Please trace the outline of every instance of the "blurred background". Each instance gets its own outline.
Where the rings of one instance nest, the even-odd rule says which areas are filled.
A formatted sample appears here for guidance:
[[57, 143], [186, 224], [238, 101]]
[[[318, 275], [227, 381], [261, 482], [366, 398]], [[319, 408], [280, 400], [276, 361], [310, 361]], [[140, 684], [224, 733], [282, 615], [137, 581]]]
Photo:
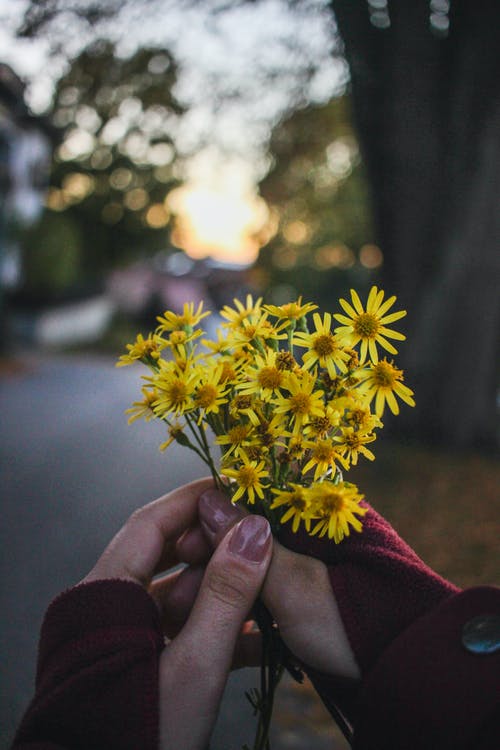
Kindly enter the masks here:
[[[363, 295], [376, 283], [408, 310], [399, 358], [418, 405], [384, 428], [374, 465], [359, 467], [354, 480], [428, 563], [460, 586], [499, 581], [499, 485], [500, 223], [500, 63], [497, 40], [500, 12], [496, 0], [330, 0], [17, 0], [0, 2], [0, 483], [1, 649], [0, 746], [5, 748], [31, 694], [39, 624], [49, 598], [84, 575], [110, 537], [135, 507], [206, 471], [181, 453], [158, 454], [162, 435], [150, 425], [127, 426], [123, 412], [137, 396], [140, 372], [114, 369], [115, 360], [139, 330], [147, 335], [164, 309], [180, 310], [184, 302], [203, 300], [212, 311], [249, 292], [277, 305], [302, 296], [331, 311], [353, 286]], [[347, 747], [309, 685], [284, 684], [278, 701], [274, 742], [275, 749]], [[251, 669], [231, 679], [213, 747], [232, 748], [251, 738], [252, 716], [240, 693], [256, 681]]]

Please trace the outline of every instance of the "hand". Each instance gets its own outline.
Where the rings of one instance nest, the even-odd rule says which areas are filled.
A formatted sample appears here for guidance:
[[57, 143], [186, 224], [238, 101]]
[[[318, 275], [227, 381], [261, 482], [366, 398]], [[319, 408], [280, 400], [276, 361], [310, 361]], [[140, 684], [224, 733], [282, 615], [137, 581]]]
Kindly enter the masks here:
[[201, 494], [214, 487], [212, 480], [200, 480], [178, 489], [135, 512], [109, 545], [84, 582], [113, 578], [130, 580], [147, 588], [158, 604], [166, 632], [172, 639], [161, 654], [159, 668], [160, 702], [160, 748], [178, 747], [187, 750], [202, 750], [207, 744], [215, 721], [227, 678], [235, 653], [245, 651], [245, 642], [252, 642], [254, 634], [242, 632], [242, 627], [261, 587], [272, 556], [272, 539], [267, 521], [261, 517], [249, 516], [232, 524], [205, 568], [195, 564], [182, 571], [176, 571], [152, 582], [153, 576], [185, 561], [205, 560], [209, 549], [198, 525], [198, 501]]
[[[267, 574], [262, 592], [262, 598], [278, 625], [283, 639], [292, 652], [303, 664], [325, 673], [358, 679], [360, 672], [346, 634], [330, 583], [326, 566], [319, 560], [289, 550], [274, 540], [272, 561]], [[240, 522], [245, 513], [241, 507], [233, 505], [224, 494], [212, 488], [204, 491], [200, 498], [199, 511], [201, 525], [206, 536], [212, 546], [218, 549], [235, 523]], [[191, 541], [189, 535], [182, 541], [187, 549]]]

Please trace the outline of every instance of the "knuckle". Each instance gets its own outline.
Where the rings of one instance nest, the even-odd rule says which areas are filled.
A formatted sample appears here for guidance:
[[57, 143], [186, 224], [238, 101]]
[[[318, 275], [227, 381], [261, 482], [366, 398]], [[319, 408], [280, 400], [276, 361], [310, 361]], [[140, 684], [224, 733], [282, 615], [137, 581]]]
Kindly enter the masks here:
[[133, 511], [127, 520], [126, 525], [133, 525], [143, 522], [145, 514], [143, 506]]
[[247, 607], [249, 598], [248, 585], [242, 575], [235, 574], [234, 571], [229, 574], [226, 570], [213, 570], [207, 569], [206, 580], [207, 589], [221, 603], [234, 609], [242, 609]]

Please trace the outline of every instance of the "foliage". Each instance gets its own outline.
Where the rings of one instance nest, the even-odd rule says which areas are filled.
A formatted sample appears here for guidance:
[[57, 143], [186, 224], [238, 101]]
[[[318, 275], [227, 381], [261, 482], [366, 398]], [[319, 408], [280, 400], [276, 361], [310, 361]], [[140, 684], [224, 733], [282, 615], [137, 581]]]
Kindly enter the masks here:
[[[61, 132], [61, 140], [54, 156], [47, 206], [48, 216], [64, 216], [66, 225], [73, 224], [67, 247], [70, 254], [80, 254], [79, 240], [74, 244], [71, 236], [82, 238], [83, 246], [80, 262], [80, 272], [85, 277], [97, 276], [111, 266], [164, 247], [169, 216], [164, 202], [167, 194], [178, 182], [172, 173], [176, 152], [171, 134], [182, 111], [172, 92], [176, 79], [176, 67], [169, 51], [155, 48], [141, 49], [129, 58], [120, 58], [110, 42], [95, 42], [77, 57], [57, 86], [51, 120]], [[46, 218], [27, 239], [27, 255], [33, 255], [42, 241], [47, 223], [56, 224], [54, 218]]]
[[58, 296], [67, 289], [76, 286], [80, 280], [83, 254], [83, 240], [80, 228], [69, 216], [56, 216], [53, 212], [45, 211], [35, 230], [28, 230], [24, 238], [25, 245], [23, 271], [25, 292], [34, 301], [38, 298], [44, 299]]
[[[367, 283], [370, 268], [375, 270], [381, 262], [381, 253], [373, 244], [373, 231], [367, 181], [351, 119], [350, 97], [343, 95], [324, 104], [300, 109], [278, 124], [273, 131], [269, 146], [272, 167], [260, 185], [260, 192], [274, 210], [277, 231], [273, 239], [261, 252], [259, 263], [269, 272], [273, 283], [286, 283], [299, 288], [306, 295], [313, 294], [320, 303], [327, 303], [332, 295], [331, 283], [342, 285]], [[364, 247], [364, 254], [359, 261], [359, 250]]]

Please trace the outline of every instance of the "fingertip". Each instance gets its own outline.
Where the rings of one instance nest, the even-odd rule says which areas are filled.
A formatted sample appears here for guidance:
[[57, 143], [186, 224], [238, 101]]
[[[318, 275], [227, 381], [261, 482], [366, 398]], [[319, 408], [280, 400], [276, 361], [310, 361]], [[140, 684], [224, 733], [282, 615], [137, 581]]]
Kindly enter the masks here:
[[198, 503], [198, 513], [201, 525], [206, 537], [212, 546], [216, 546], [221, 539], [236, 522], [242, 518], [242, 511], [236, 506], [231, 501], [226, 494], [215, 488], [209, 488], [200, 495]]
[[271, 530], [268, 521], [264, 517], [257, 515], [250, 515], [241, 520], [233, 529], [228, 540], [228, 550], [232, 555], [245, 561], [256, 564], [260, 564], [270, 557], [269, 553], [271, 548]]

